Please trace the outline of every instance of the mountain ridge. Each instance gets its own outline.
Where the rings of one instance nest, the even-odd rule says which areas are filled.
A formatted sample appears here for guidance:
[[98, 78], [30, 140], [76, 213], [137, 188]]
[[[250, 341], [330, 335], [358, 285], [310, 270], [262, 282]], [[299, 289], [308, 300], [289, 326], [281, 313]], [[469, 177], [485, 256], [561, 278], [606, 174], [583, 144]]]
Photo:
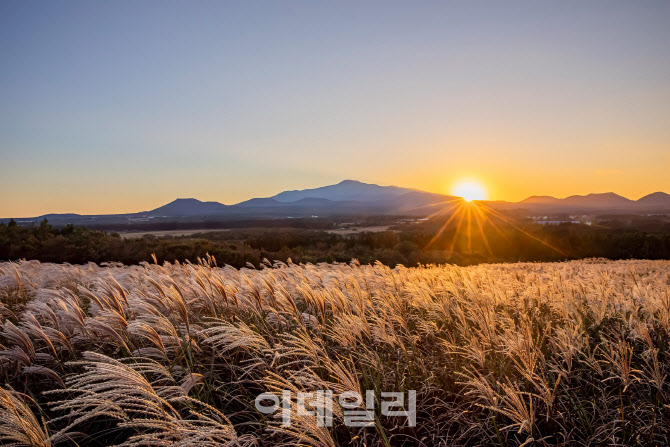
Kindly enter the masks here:
[[179, 198], [167, 204], [152, 210], [146, 213], [149, 217], [173, 216], [177, 215], [186, 216], [200, 215], [198, 214], [204, 212], [214, 215], [222, 213], [227, 209], [227, 205], [215, 201], [203, 202], [194, 198]]
[[[46, 218], [60, 220], [85, 220], [111, 218], [167, 218], [219, 216], [272, 218], [323, 215], [356, 215], [383, 214], [430, 215], [443, 206], [447, 207], [460, 197], [395, 186], [385, 186], [353, 180], [344, 180], [336, 184], [300, 190], [287, 190], [270, 197], [254, 198], [230, 205], [214, 201], [203, 201], [193, 198], [180, 198], [151, 210], [137, 213], [98, 215], [84, 215], [72, 213], [57, 214], [53, 213], [23, 220], [34, 221]], [[658, 191], [647, 195], [637, 200], [632, 200], [612, 192], [573, 195], [563, 198], [544, 195], [531, 196], [518, 202], [480, 201], [499, 210], [514, 209], [545, 213], [554, 212], [615, 212], [670, 211], [670, 194]]]
[[301, 190], [296, 190], [284, 191], [271, 197], [279, 202], [294, 202], [297, 200], [307, 198], [313, 198], [317, 199], [322, 198], [334, 201], [355, 200], [363, 202], [370, 201], [375, 201], [377, 202], [390, 199], [411, 191], [417, 191], [412, 189], [395, 186], [383, 186], [375, 184], [364, 183], [356, 180], [344, 180], [336, 184]]
[[591, 193], [584, 195], [574, 195], [563, 198], [557, 198], [550, 196], [531, 196], [517, 203], [520, 205], [529, 205], [533, 207], [555, 207], [564, 208], [601, 210], [601, 209], [638, 211], [647, 209], [658, 208], [665, 210], [670, 210], [670, 194], [662, 192], [657, 192], [649, 194], [637, 200], [633, 200], [612, 192], [604, 193]]

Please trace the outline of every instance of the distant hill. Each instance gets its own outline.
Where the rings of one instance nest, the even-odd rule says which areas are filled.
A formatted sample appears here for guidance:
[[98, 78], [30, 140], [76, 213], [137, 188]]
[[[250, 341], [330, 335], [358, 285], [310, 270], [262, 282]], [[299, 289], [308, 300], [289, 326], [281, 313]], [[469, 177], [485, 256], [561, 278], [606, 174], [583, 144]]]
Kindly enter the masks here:
[[670, 194], [662, 192], [656, 192], [640, 198], [636, 202], [636, 203], [640, 209], [657, 210], [670, 210]]
[[590, 208], [600, 208], [609, 209], [622, 208], [631, 205], [634, 201], [611, 192], [598, 194], [594, 193], [583, 195], [574, 195], [561, 200], [562, 205]]
[[[22, 218], [23, 222], [37, 222], [46, 217], [56, 224], [76, 223], [87, 224], [138, 222], [151, 219], [197, 220], [208, 219], [242, 219], [304, 217], [391, 215], [428, 216], [451, 207], [461, 199], [456, 197], [396, 186], [384, 186], [352, 180], [345, 180], [336, 184], [311, 189], [284, 191], [271, 197], [253, 198], [230, 206], [217, 202], [205, 202], [192, 198], [181, 198], [150, 211], [137, 213], [106, 215], [51, 214], [32, 218]], [[544, 214], [573, 212], [588, 213], [655, 213], [670, 212], [670, 195], [663, 192], [655, 192], [635, 201], [610, 192], [597, 194], [575, 195], [565, 198], [557, 198], [549, 196], [532, 196], [520, 202], [484, 201], [480, 203], [496, 210], [515, 210], [522, 213], [540, 213]]]
[[421, 214], [425, 212], [424, 207], [440, 206], [449, 201], [454, 201], [454, 197], [394, 186], [383, 186], [351, 180], [346, 180], [337, 184], [311, 189], [286, 191], [271, 197], [250, 199], [233, 205], [225, 205], [218, 202], [203, 202], [192, 198], [186, 199], [178, 199], [168, 204], [143, 214], [149, 217], [208, 216], [235, 216], [292, 217], [319, 215], [350, 214]]
[[670, 211], [670, 195], [662, 192], [650, 194], [636, 201], [621, 196], [612, 192], [607, 193], [595, 193], [584, 195], [575, 195], [561, 199], [549, 196], [532, 196], [516, 204], [510, 203], [508, 207], [523, 207], [531, 210], [545, 212], [566, 212], [571, 211], [596, 212], [627, 212], [634, 213], [644, 211]]
[[389, 202], [396, 210], [408, 212], [412, 214], [416, 213], [427, 212], [430, 214], [436, 211], [436, 208], [447, 207], [452, 206], [455, 202], [463, 200], [457, 197], [421, 191], [413, 190], [393, 198]]
[[311, 198], [314, 199], [327, 199], [333, 201], [347, 201], [370, 202], [380, 203], [381, 202], [387, 202], [402, 195], [416, 190], [394, 186], [382, 186], [374, 184], [369, 184], [353, 180], [345, 180], [337, 184], [312, 189], [285, 191], [274, 196], [272, 198], [281, 202], [294, 202], [301, 199]]
[[47, 214], [39, 217], [45, 218], [50, 220], [53, 219], [74, 219], [82, 217], [82, 215], [73, 213], [56, 213], [52, 214]]
[[604, 209], [619, 208], [628, 206], [634, 202], [631, 200], [611, 192], [598, 194], [594, 193], [586, 195], [575, 195], [562, 199], [555, 198], [550, 196], [532, 196], [518, 203], [520, 204], [529, 205], [551, 206], [554, 207], [580, 207], [598, 209]]
[[543, 205], [555, 205], [561, 202], [561, 199], [549, 196], [532, 196], [519, 202], [520, 204]]
[[187, 216], [210, 215], [217, 215], [224, 214], [227, 210], [227, 206], [218, 202], [205, 202], [192, 198], [181, 198], [148, 212], [146, 215], [152, 217], [168, 217]]
[[282, 206], [282, 203], [272, 198], [254, 198], [249, 200], [241, 202], [232, 206], [239, 207], [271, 207]]

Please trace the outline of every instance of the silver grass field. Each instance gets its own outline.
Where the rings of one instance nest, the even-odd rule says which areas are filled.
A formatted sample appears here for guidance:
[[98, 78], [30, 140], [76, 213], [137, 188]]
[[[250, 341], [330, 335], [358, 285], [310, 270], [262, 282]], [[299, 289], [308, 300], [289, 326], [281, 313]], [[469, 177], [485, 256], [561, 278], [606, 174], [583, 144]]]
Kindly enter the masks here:
[[[218, 267], [212, 257], [194, 263], [135, 266], [44, 264], [35, 261], [0, 264], [0, 444], [7, 446], [391, 446], [670, 445], [670, 261], [619, 261], [589, 260], [560, 263], [497, 264], [468, 267], [430, 266], [391, 269], [383, 265], [266, 263], [262, 270]], [[376, 414], [370, 427], [347, 427], [336, 399], [344, 392], [416, 391], [417, 426], [411, 427], [405, 419]], [[258, 394], [283, 392], [333, 391], [333, 427], [320, 427], [313, 417], [299, 414], [291, 401], [291, 426], [283, 426], [277, 415], [260, 414], [253, 403]]]

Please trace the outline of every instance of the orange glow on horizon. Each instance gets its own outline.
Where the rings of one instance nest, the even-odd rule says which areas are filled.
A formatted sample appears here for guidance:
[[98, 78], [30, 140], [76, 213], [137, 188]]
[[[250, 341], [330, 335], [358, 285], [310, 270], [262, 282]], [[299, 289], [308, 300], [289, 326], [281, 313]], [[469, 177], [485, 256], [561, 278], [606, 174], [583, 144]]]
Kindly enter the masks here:
[[458, 197], [462, 197], [465, 201], [470, 202], [474, 200], [487, 200], [489, 196], [488, 192], [484, 186], [479, 182], [475, 180], [458, 180], [451, 188], [451, 194]]

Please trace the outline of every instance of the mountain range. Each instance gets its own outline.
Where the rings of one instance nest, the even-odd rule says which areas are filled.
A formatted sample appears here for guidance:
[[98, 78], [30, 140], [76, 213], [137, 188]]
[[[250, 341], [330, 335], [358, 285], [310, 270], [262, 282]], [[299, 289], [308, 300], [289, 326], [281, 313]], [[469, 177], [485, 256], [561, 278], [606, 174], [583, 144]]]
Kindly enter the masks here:
[[[144, 214], [155, 218], [159, 216], [212, 215], [251, 212], [261, 213], [265, 211], [275, 213], [281, 210], [302, 214], [308, 211], [335, 214], [350, 212], [358, 213], [365, 211], [369, 214], [374, 211], [383, 214], [424, 214], [432, 208], [450, 206], [457, 201], [457, 197], [395, 186], [383, 186], [351, 180], [346, 180], [336, 184], [312, 189], [285, 191], [269, 198], [255, 198], [233, 205], [226, 205], [216, 202], [201, 202], [194, 199], [179, 199]], [[519, 202], [489, 201], [480, 201], [484, 204], [500, 209], [513, 209], [546, 212], [639, 212], [670, 211], [670, 195], [663, 192], [652, 193], [638, 200], [632, 200], [611, 192], [598, 194], [576, 195], [564, 198], [557, 198], [549, 196], [532, 196]]]
[[[51, 221], [75, 222], [128, 219], [183, 218], [209, 217], [241, 219], [301, 217], [345, 215], [392, 215], [427, 216], [456, 203], [461, 198], [396, 186], [383, 186], [351, 180], [345, 180], [336, 184], [310, 189], [285, 191], [268, 198], [255, 198], [232, 205], [227, 205], [217, 202], [205, 202], [192, 198], [180, 198], [160, 207], [146, 212], [110, 215], [49, 214], [32, 218], [24, 218], [23, 222], [38, 221], [46, 217]], [[608, 191], [600, 194], [575, 195], [563, 199], [547, 196], [532, 196], [519, 202], [485, 201], [480, 203], [499, 210], [516, 210], [532, 214], [571, 213], [657, 213], [670, 212], [670, 195], [663, 192], [655, 192], [635, 201]]]
[[560, 199], [548, 196], [532, 196], [516, 204], [535, 210], [568, 210], [601, 211], [606, 210], [622, 212], [641, 212], [666, 211], [670, 210], [670, 195], [663, 192], [656, 192], [643, 197], [637, 200], [632, 200], [614, 193], [610, 192], [598, 194], [575, 195]]
[[274, 217], [281, 215], [285, 217], [299, 217], [315, 215], [352, 214], [421, 214], [425, 208], [458, 200], [455, 197], [395, 186], [383, 186], [351, 180], [345, 180], [337, 184], [312, 189], [285, 191], [271, 197], [263, 198], [255, 198], [232, 205], [225, 205], [218, 202], [202, 202], [192, 198], [182, 198], [150, 211], [138, 214], [154, 217], [244, 215]]

